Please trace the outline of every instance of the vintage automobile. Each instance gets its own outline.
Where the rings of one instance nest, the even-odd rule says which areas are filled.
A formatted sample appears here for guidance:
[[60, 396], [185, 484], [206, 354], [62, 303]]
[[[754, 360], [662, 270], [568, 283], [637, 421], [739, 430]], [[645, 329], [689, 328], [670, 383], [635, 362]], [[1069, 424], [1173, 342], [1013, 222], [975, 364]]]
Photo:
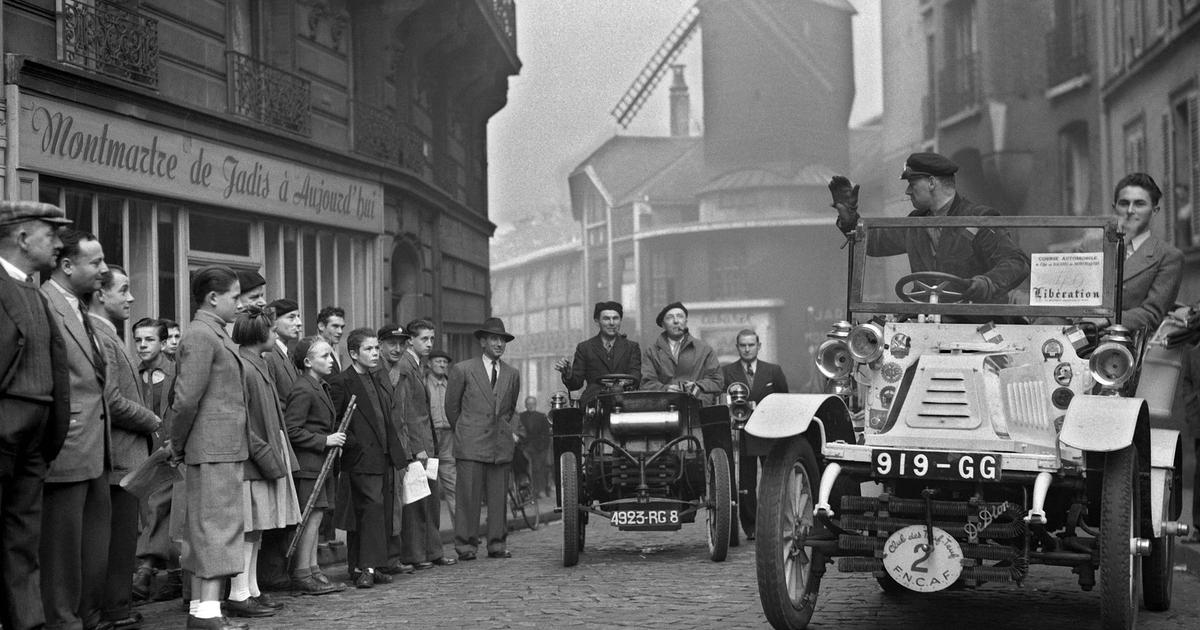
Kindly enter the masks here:
[[[1099, 583], [1098, 607], [1103, 628], [1134, 628], [1140, 606], [1163, 611], [1171, 605], [1174, 537], [1188, 532], [1180, 522], [1181, 452], [1178, 431], [1159, 428], [1169, 420], [1180, 366], [1179, 348], [1169, 348], [1163, 330], [1147, 335], [1118, 325], [1124, 244], [1115, 221], [1103, 218], [1035, 217], [929, 217], [865, 220], [851, 237], [846, 321], [836, 323], [815, 359], [828, 382], [827, 394], [771, 394], [758, 405], [745, 428], [751, 442], [766, 458], [759, 489], [756, 571], [761, 605], [775, 628], [805, 628], [816, 610], [822, 576], [836, 560], [836, 571], [870, 573], [886, 592], [911, 594], [1037, 579], [1036, 565], [1070, 566], [1086, 592]], [[972, 304], [961, 299], [968, 280], [941, 273], [910, 273], [907, 258], [867, 256], [873, 238], [893, 237], [902, 230], [932, 231], [931, 239], [956, 229], [1010, 241], [1029, 264], [1028, 278], [996, 304]]]
[[591, 514], [624, 531], [672, 531], [695, 521], [699, 509], [707, 507], [709, 556], [714, 561], [724, 561], [729, 546], [732, 506], [729, 454], [731, 443], [729, 410], [725, 405], [703, 406], [698, 398], [684, 392], [658, 391], [633, 391], [637, 381], [629, 375], [617, 374], [599, 378], [606, 390], [582, 406], [569, 405], [564, 393], [553, 397], [549, 416], [553, 429], [554, 452], [558, 460], [559, 498], [564, 537], [562, 557], [563, 566], [577, 565]]

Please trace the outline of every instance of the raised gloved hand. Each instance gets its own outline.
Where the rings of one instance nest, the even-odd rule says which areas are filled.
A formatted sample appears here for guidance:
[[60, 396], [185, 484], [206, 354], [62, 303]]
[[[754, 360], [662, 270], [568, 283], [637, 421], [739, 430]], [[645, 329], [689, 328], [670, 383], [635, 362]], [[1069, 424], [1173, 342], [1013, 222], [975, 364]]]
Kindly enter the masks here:
[[852, 230], [858, 221], [858, 201], [859, 185], [852, 185], [849, 179], [843, 176], [837, 175], [832, 178], [828, 186], [832, 197], [832, 207], [836, 209], [838, 213], [837, 226], [845, 232]]
[[986, 300], [991, 295], [991, 282], [985, 276], [979, 275], [970, 279], [968, 287], [964, 289], [962, 293], [965, 300], [973, 302], [978, 302]]

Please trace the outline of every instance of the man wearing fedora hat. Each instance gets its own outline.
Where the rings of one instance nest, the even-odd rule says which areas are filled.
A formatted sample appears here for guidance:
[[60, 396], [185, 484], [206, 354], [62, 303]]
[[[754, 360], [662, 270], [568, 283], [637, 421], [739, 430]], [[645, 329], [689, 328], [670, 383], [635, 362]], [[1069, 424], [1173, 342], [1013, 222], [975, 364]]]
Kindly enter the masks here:
[[507, 550], [506, 493], [515, 441], [514, 414], [520, 390], [520, 379], [518, 371], [500, 360], [508, 342], [514, 339], [499, 318], [488, 318], [474, 334], [483, 350], [483, 356], [466, 360], [454, 365], [449, 373], [445, 407], [447, 419], [455, 433], [454, 456], [457, 468], [456, 498], [455, 547], [461, 561], [475, 559], [479, 543], [478, 537], [481, 499], [487, 500], [487, 551], [490, 558], [509, 558], [512, 554]]
[[[907, 254], [912, 272], [934, 271], [948, 273], [964, 279], [969, 283], [962, 292], [964, 299], [979, 303], [998, 303], [1006, 301], [1008, 292], [1023, 282], [1029, 275], [1029, 257], [1014, 244], [1007, 232], [999, 229], [948, 227], [927, 229], [891, 228], [871, 232], [867, 252], [868, 256], [887, 256]], [[935, 216], [1000, 216], [995, 209], [971, 201], [957, 191], [954, 175], [959, 167], [952, 161], [937, 153], [923, 152], [910, 155], [900, 176], [908, 184], [905, 192], [914, 208], [909, 217]], [[858, 187], [842, 176], [834, 176], [829, 184], [834, 206], [838, 213], [836, 225], [844, 233], [851, 233], [858, 224]]]
[[64, 339], [32, 275], [47, 274], [55, 267], [62, 244], [58, 236], [58, 227], [71, 223], [57, 206], [27, 201], [4, 201], [0, 203], [0, 323], [0, 463], [0, 626], [12, 629], [39, 628], [45, 623], [40, 589], [39, 549], [42, 525], [43, 490], [49, 462], [56, 457], [65, 439], [70, 419], [70, 374]]

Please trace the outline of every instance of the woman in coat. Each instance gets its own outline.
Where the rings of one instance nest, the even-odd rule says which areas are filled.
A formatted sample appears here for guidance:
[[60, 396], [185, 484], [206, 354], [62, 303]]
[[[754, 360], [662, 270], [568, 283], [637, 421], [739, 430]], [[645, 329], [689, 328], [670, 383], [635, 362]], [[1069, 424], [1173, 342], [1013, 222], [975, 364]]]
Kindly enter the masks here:
[[245, 529], [244, 572], [232, 580], [229, 597], [225, 606], [228, 613], [237, 616], [257, 617], [273, 615], [281, 605], [262, 593], [257, 584], [257, 559], [263, 531], [284, 528], [299, 522], [301, 514], [291, 473], [298, 469], [283, 427], [283, 413], [269, 369], [261, 353], [270, 349], [276, 338], [270, 317], [257, 309], [251, 309], [238, 317], [234, 324], [232, 338], [239, 346], [239, 354], [245, 366], [244, 375], [248, 416], [249, 459], [245, 463], [244, 499]]
[[335, 409], [323, 379], [333, 372], [333, 351], [330, 345], [319, 336], [305, 338], [298, 342], [292, 354], [296, 366], [303, 374], [288, 394], [285, 410], [285, 422], [289, 439], [299, 461], [299, 470], [294, 474], [298, 500], [304, 506], [312, 494], [316, 496], [311, 515], [304, 525], [293, 562], [292, 575], [294, 589], [303, 594], [320, 595], [340, 590], [321, 572], [317, 559], [318, 529], [330, 504], [325, 485], [317, 487], [315, 482], [324, 463], [327, 449], [345, 445], [345, 433], [336, 431]]
[[173, 459], [185, 463], [186, 522], [181, 566], [193, 575], [188, 628], [219, 628], [227, 626], [220, 607], [225, 579], [243, 571], [243, 516], [242, 493], [243, 465], [248, 456], [246, 411], [241, 360], [224, 326], [236, 317], [236, 300], [240, 290], [236, 274], [225, 266], [210, 266], [198, 270], [192, 278], [191, 291], [196, 313], [184, 332], [177, 353], [177, 375], [164, 424], [169, 427]]

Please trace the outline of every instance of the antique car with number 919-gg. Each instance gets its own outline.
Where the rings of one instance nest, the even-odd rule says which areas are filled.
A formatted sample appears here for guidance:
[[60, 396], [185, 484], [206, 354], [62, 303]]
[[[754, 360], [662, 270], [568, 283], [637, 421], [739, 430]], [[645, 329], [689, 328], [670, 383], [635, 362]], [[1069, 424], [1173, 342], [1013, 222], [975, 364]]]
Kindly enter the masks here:
[[582, 405], [569, 405], [566, 394], [559, 392], [552, 397], [550, 414], [559, 478], [559, 504], [562, 514], [564, 541], [562, 555], [563, 566], [575, 566], [583, 549], [589, 517], [595, 515], [622, 531], [673, 531], [695, 521], [699, 509], [707, 510], [709, 555], [712, 561], [724, 561], [729, 547], [733, 503], [729, 457], [731, 442], [729, 407], [722, 405], [703, 406], [700, 399], [686, 392], [662, 391], [635, 391], [636, 379], [623, 373], [598, 378], [605, 390]]
[[[1103, 628], [1135, 628], [1139, 608], [1166, 610], [1171, 604], [1174, 537], [1188, 532], [1178, 521], [1181, 501], [1181, 452], [1178, 432], [1166, 429], [1179, 376], [1181, 348], [1170, 345], [1170, 320], [1156, 331], [1132, 331], [1119, 324], [1123, 242], [1115, 222], [1102, 218], [1034, 217], [910, 217], [864, 220], [849, 237], [847, 316], [832, 328], [814, 360], [828, 383], [824, 394], [771, 394], [756, 407], [746, 427], [748, 448], [766, 457], [759, 489], [756, 552], [758, 588], [764, 613], [775, 628], [805, 628], [816, 613], [821, 581], [827, 570], [870, 575], [885, 592], [910, 595], [996, 583], [1036, 581], [1038, 564], [1071, 567], [1084, 591], [1099, 587], [1098, 608]], [[967, 244], [979, 233], [1009, 239], [1028, 263], [1028, 277], [988, 303], [969, 303], [961, 295], [971, 280], [936, 272], [910, 273], [906, 257], [869, 257], [872, 239], [920, 229], [909, 237], [935, 239], [962, 230]]]

